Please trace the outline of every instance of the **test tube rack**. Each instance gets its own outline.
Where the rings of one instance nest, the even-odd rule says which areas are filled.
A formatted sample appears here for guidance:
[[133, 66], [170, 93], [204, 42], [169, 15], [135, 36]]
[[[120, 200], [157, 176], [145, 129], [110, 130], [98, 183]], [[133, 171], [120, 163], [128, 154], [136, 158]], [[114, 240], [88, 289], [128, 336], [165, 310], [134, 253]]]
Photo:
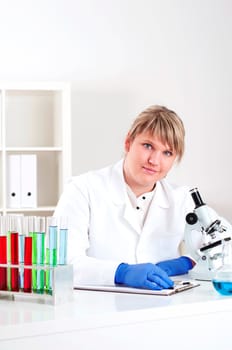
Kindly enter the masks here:
[[0, 268], [13, 269], [17, 269], [24, 273], [26, 269], [38, 272], [44, 273], [44, 281], [46, 281], [46, 273], [50, 272], [51, 276], [51, 284], [52, 288], [47, 291], [45, 283], [44, 288], [38, 292], [32, 288], [31, 288], [30, 292], [26, 292], [20, 287], [18, 291], [6, 290], [0, 290], [0, 299], [16, 301], [30, 301], [42, 304], [48, 304], [53, 305], [62, 304], [73, 300], [73, 265], [61, 265], [53, 266], [45, 265], [41, 266], [35, 265], [26, 266], [23, 264], [14, 265], [12, 264], [0, 264]]

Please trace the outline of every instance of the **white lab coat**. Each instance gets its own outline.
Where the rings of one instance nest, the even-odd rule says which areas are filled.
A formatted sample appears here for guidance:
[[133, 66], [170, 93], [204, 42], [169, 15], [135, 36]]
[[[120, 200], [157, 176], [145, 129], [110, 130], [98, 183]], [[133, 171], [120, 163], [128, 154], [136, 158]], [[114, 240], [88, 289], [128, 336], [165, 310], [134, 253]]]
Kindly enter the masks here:
[[173, 187], [165, 179], [157, 183], [154, 196], [152, 200], [146, 220], [141, 230], [134, 210], [129, 200], [123, 176], [123, 159], [114, 165], [100, 170], [73, 177], [66, 187], [59, 201], [55, 212], [55, 216], [69, 216], [68, 262], [74, 264], [74, 285], [83, 284], [114, 284], [114, 276], [118, 265], [122, 262], [133, 263], [156, 262], [180, 256], [180, 244], [184, 238], [185, 218], [186, 214], [193, 209], [193, 203], [187, 187]]

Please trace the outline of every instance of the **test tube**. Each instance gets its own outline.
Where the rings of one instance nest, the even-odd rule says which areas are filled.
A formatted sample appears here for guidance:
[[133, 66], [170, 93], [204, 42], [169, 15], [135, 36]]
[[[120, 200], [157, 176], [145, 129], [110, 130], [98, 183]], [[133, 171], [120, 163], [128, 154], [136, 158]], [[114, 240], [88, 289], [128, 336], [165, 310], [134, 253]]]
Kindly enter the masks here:
[[[23, 231], [24, 216], [22, 215], [17, 215], [16, 218], [17, 222], [18, 234], [19, 254], [19, 264], [23, 264], [24, 262], [24, 241], [25, 235]], [[23, 267], [19, 267], [19, 288], [22, 289], [23, 289], [24, 271]]]
[[46, 218], [47, 224], [47, 236], [46, 257], [46, 264], [50, 266], [51, 266], [51, 269], [48, 269], [46, 273], [46, 290], [50, 293], [52, 292], [53, 286], [53, 273], [52, 266], [53, 267], [57, 265], [57, 229], [58, 231], [57, 218], [55, 217], [48, 217]]
[[[10, 264], [11, 264], [11, 238], [10, 240], [11, 231], [10, 233], [11, 227], [11, 215], [6, 215], [5, 217], [5, 221], [7, 236], [7, 263]], [[11, 268], [8, 267], [7, 270], [7, 288], [10, 292], [11, 288]]]
[[[36, 265], [37, 259], [36, 237], [35, 226], [35, 216], [31, 216], [28, 218], [28, 222], [29, 236], [32, 237], [32, 265]], [[33, 291], [36, 291], [37, 285], [37, 270], [33, 268], [32, 271], [32, 287]]]
[[[18, 218], [17, 216], [11, 216], [10, 219], [10, 263], [13, 265], [19, 265], [19, 232], [18, 228], [20, 228]], [[17, 267], [12, 267], [11, 270], [11, 291], [19, 291], [19, 268]]]
[[34, 220], [34, 226], [32, 246], [32, 251], [33, 255], [32, 260], [33, 264], [36, 264], [37, 269], [33, 269], [33, 280], [32, 282], [33, 286], [33, 290], [38, 293], [43, 293], [44, 291], [44, 270], [40, 267], [44, 265], [44, 261], [45, 255], [44, 256], [45, 242], [45, 217], [36, 217], [35, 215]]
[[[0, 216], [0, 264], [7, 264], [7, 244], [6, 225], [6, 217], [4, 216]], [[7, 268], [2, 266], [0, 266], [0, 290], [7, 290]]]
[[23, 288], [24, 292], [29, 293], [32, 291], [32, 269], [26, 267], [32, 265], [32, 242], [33, 222], [33, 217], [25, 217], [24, 220], [24, 232], [25, 236], [24, 243], [24, 281]]
[[67, 263], [67, 248], [68, 230], [68, 218], [63, 216], [59, 218], [59, 265], [66, 265]]

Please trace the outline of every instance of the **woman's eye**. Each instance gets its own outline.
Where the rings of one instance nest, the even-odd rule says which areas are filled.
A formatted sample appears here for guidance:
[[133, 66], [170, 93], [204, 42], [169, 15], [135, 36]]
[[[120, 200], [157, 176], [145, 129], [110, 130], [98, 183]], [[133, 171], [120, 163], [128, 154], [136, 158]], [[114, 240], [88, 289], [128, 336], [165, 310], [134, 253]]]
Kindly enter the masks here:
[[148, 143], [144, 143], [143, 146], [147, 149], [152, 149], [152, 145]]
[[174, 154], [170, 151], [166, 151], [163, 153], [169, 157], [170, 157]]

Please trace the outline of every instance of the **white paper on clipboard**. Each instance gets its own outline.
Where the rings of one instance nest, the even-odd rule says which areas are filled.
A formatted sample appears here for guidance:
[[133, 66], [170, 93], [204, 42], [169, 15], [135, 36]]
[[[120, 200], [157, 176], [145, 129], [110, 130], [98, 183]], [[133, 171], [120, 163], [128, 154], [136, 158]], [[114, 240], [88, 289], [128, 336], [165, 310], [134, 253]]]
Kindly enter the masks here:
[[201, 284], [197, 281], [193, 280], [175, 280], [173, 289], [152, 290], [146, 289], [134, 288], [116, 285], [115, 286], [101, 285], [80, 285], [75, 287], [74, 289], [79, 290], [88, 290], [108, 292], [126, 293], [139, 294], [155, 295], [168, 296], [187, 290], [196, 287], [200, 285]]

